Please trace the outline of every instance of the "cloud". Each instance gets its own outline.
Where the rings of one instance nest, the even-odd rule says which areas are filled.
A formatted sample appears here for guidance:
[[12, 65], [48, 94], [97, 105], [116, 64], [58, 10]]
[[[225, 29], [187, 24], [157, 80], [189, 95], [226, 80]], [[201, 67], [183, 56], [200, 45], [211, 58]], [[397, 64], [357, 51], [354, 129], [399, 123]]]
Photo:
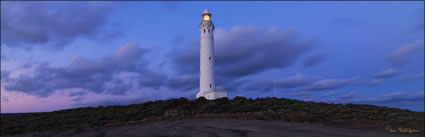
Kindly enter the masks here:
[[82, 37], [89, 38], [102, 38], [116, 32], [110, 32], [106, 30], [105, 26], [107, 23], [107, 15], [117, 7], [111, 5], [117, 5], [95, 2], [2, 2], [1, 7], [1, 44], [4, 44], [9, 47], [17, 47], [27, 49], [31, 49], [36, 45], [45, 45], [47, 44], [55, 48], [62, 48], [68, 45], [75, 40]]
[[274, 81], [272, 80], [251, 80], [248, 85], [243, 88], [245, 90], [254, 91], [263, 92], [267, 92], [273, 89], [275, 85], [274, 86]]
[[425, 74], [424, 73], [420, 73], [414, 76], [416, 77], [414, 78], [419, 79], [424, 79], [425, 78]]
[[[298, 73], [298, 74], [283, 79], [277, 80], [276, 81], [276, 88], [282, 88], [286, 89], [293, 88], [298, 88], [294, 90], [294, 91], [298, 92], [293, 95], [296, 96], [302, 96], [311, 95], [312, 91], [320, 91], [325, 90], [336, 89], [354, 85], [356, 85], [358, 81], [358, 77], [351, 78], [345, 79], [328, 79], [308, 78], [306, 77], [302, 74]], [[270, 91], [274, 88], [274, 81], [272, 80], [251, 80], [248, 85], [243, 88], [244, 90], [257, 91], [265, 92]]]
[[88, 92], [84, 91], [76, 91], [78, 92], [73, 92], [68, 95], [72, 97], [75, 96], [81, 96], [86, 94]]
[[392, 77], [398, 75], [400, 73], [397, 69], [391, 68], [384, 70], [375, 74], [374, 77], [376, 78], [383, 79]]
[[[362, 104], [369, 104], [382, 105], [394, 107], [399, 107], [406, 108], [417, 111], [425, 111], [423, 110], [424, 100], [424, 91], [419, 91], [415, 92], [397, 92], [389, 93], [377, 96], [378, 97], [368, 97], [362, 96], [357, 93], [353, 92], [351, 92], [332, 101], [331, 102], [349, 103]], [[419, 108], [420, 110], [415, 106], [423, 106]]]
[[240, 79], [234, 80], [231, 79], [223, 80], [218, 79], [217, 83], [220, 85], [216, 87], [218, 88], [216, 89], [223, 90], [224, 90], [228, 92], [228, 93], [237, 92], [241, 89], [243, 89], [240, 87], [244, 86], [244, 84], [248, 83], [247, 80]]
[[314, 55], [307, 58], [304, 62], [304, 67], [311, 67], [315, 66], [319, 64], [324, 60], [325, 56], [321, 54], [317, 55]]
[[[312, 93], [308, 91], [299, 91], [301, 92], [297, 92], [290, 94], [295, 97], [299, 96], [306, 97], [312, 96]], [[307, 99], [304, 101], [311, 101], [311, 99]]]
[[275, 85], [277, 89], [278, 88], [295, 88], [305, 86], [313, 82], [315, 80], [307, 78], [302, 74], [298, 73], [296, 75], [287, 77], [288, 78], [280, 79], [275, 81], [271, 80], [264, 80], [252, 81], [249, 85], [245, 87], [245, 90], [257, 91], [261, 91], [265, 92], [271, 90]]
[[113, 78], [112, 77], [110, 81], [103, 82], [103, 88], [107, 90], [107, 94], [108, 93], [115, 95], [125, 95], [127, 91], [134, 87], [134, 84], [132, 82], [135, 80], [133, 79], [128, 79], [118, 78], [117, 75], [114, 75]]
[[303, 74], [298, 73], [294, 76], [288, 77], [289, 78], [279, 80], [277, 83], [277, 85], [282, 87], [285, 88], [292, 88], [304, 86], [309, 84], [313, 82], [313, 80], [311, 79], [306, 78]]
[[376, 86], [382, 83], [384, 81], [381, 79], [376, 79], [372, 81], [369, 83], [369, 86]]
[[373, 98], [367, 98], [360, 96], [351, 96], [348, 98], [340, 98], [340, 100], [344, 100], [347, 102], [359, 103], [372, 104], [383, 104], [387, 103], [394, 104], [399, 104], [406, 103], [406, 105], [417, 103], [424, 103], [424, 91], [419, 91], [417, 92], [396, 92], [384, 94]]
[[307, 91], [319, 91], [332, 89], [336, 89], [348, 86], [353, 85], [356, 83], [358, 78], [356, 77], [348, 79], [325, 79], [316, 81], [312, 83], [302, 90]]
[[167, 81], [167, 87], [168, 87], [174, 90], [185, 91], [195, 90], [199, 88], [199, 75], [193, 75], [188, 74], [184, 75], [180, 75], [172, 77]]
[[339, 100], [343, 102], [354, 102], [362, 99], [362, 96], [360, 95], [356, 92], [349, 92], [349, 93], [343, 96], [339, 97], [338, 101]]
[[296, 34], [291, 31], [285, 31], [275, 27], [270, 28], [267, 30], [261, 29], [254, 26], [236, 26], [230, 31], [226, 31], [218, 29], [216, 32], [216, 42], [217, 48], [216, 52], [217, 70], [219, 74], [228, 75], [238, 77], [254, 74], [273, 68], [280, 68], [280, 69], [288, 67], [293, 64], [298, 57], [312, 49], [316, 45], [315, 40], [311, 40], [303, 42], [296, 41]]
[[[221, 29], [216, 29], [214, 37], [215, 47], [215, 64], [216, 71], [219, 76], [237, 77], [241, 77], [259, 73], [270, 69], [277, 68], [281, 69], [288, 67], [293, 64], [298, 57], [306, 53], [316, 46], [316, 40], [312, 39], [307, 41], [298, 41], [296, 34], [293, 30], [285, 30], [275, 27], [265, 29], [252, 25], [248, 25], [246, 26], [235, 26], [229, 31]], [[194, 73], [199, 72], [199, 39], [181, 49], [175, 49], [171, 54], [175, 56], [175, 68], [180, 73]]]
[[3, 98], [2, 96], [1, 102], [8, 102], [9, 100], [10, 99], [6, 96], [4, 96]]
[[1, 60], [4, 61], [2, 60], [7, 60], [8, 58], [3, 54], [1, 54], [0, 57]]
[[154, 89], [149, 89], [143, 88], [136, 91], [131, 91], [126, 95], [121, 96], [111, 95], [107, 95], [101, 94], [95, 95], [88, 97], [87, 96], [83, 99], [78, 99], [74, 102], [73, 106], [80, 107], [106, 106], [111, 105], [122, 105], [137, 104], [142, 103], [148, 101], [162, 100], [166, 99], [184, 97], [189, 98], [193, 98], [195, 93], [196, 92], [184, 92], [186, 93], [178, 92], [174, 92], [173, 93], [174, 89], [162, 88], [158, 90]]
[[120, 105], [138, 104], [141, 103], [148, 101], [148, 99], [142, 97], [138, 97], [134, 98], [135, 97], [131, 98], [120, 98], [108, 99], [104, 99], [96, 101], [81, 102], [81, 99], [77, 98], [77, 99], [75, 104], [72, 105], [79, 107], [92, 107], [103, 106]]
[[57, 91], [73, 88], [79, 88], [85, 91], [90, 91], [98, 93], [123, 94], [132, 87], [134, 87], [133, 80], [141, 86], [156, 88], [160, 86], [165, 81], [166, 76], [154, 71], [149, 70], [145, 67], [148, 63], [143, 57], [151, 51], [147, 49], [140, 48], [137, 43], [127, 43], [120, 47], [114, 54], [98, 60], [94, 60], [79, 56], [74, 56], [68, 66], [60, 67], [56, 67], [52, 66], [48, 63], [42, 63], [36, 66], [32, 74], [22, 74], [15, 78], [7, 77], [9, 81], [4, 86], [5, 90], [12, 91], [21, 92], [41, 97], [46, 97]]
[[420, 101], [424, 102], [424, 91], [421, 91], [417, 92], [396, 92], [382, 95], [377, 98], [377, 99], [371, 101], [382, 102], [401, 102]]
[[415, 42], [403, 45], [398, 49], [389, 55], [388, 59], [392, 64], [394, 66], [400, 66], [406, 64], [408, 61], [408, 57], [414, 54], [419, 53], [424, 53], [424, 40], [417, 40]]
[[160, 87], [161, 86], [166, 82], [168, 78], [167, 74], [160, 72], [149, 70], [144, 72], [143, 76], [139, 77], [139, 85], [143, 86], [144, 87], [151, 87], [155, 89], [159, 89]]
[[1, 79], [0, 80], [6, 82], [10, 79], [9, 78], [10, 72], [8, 71], [1, 70], [0, 77], [1, 75]]
[[419, 73], [411, 75], [404, 75], [398, 80], [401, 82], [405, 82], [413, 80], [420, 80], [425, 78], [425, 76], [423, 72], [421, 73]]
[[324, 98], [336, 95], [336, 94], [340, 92], [332, 91], [330, 92], [328, 92], [319, 96], [320, 98]]

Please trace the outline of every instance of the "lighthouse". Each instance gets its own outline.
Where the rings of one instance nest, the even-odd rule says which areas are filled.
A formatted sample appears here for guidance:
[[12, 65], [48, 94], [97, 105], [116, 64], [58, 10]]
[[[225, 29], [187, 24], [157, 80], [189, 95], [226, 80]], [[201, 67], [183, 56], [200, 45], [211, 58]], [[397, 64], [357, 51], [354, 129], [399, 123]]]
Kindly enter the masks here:
[[227, 97], [227, 92], [223, 90], [217, 90], [216, 87], [215, 81], [214, 60], [215, 62], [214, 53], [215, 53], [214, 48], [214, 38], [213, 34], [214, 30], [214, 25], [212, 21], [212, 14], [207, 10], [209, 9], [205, 9], [202, 14], [202, 19], [201, 23], [199, 27], [200, 33], [200, 89], [195, 98], [204, 97], [209, 100], [217, 99], [218, 98]]

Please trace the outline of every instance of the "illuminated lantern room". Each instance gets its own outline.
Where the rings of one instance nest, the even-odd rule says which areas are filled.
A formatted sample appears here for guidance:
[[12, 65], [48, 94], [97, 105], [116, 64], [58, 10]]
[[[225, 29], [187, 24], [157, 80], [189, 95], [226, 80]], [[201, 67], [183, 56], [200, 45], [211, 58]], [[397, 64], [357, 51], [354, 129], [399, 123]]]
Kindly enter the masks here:
[[203, 18], [203, 20], [210, 20], [210, 16], [208, 15], [204, 15]]
[[211, 13], [207, 10], [209, 9], [204, 9], [203, 14], [202, 12], [203, 20], [207, 21], [211, 20]]

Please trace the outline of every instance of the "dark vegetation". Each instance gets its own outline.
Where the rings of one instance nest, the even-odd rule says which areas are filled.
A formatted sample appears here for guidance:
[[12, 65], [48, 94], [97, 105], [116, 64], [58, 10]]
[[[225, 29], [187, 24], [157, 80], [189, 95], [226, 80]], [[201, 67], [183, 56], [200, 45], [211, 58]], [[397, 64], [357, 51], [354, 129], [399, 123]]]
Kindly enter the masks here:
[[420, 129], [424, 129], [424, 112], [414, 112], [404, 109], [392, 108], [369, 105], [339, 104], [332, 104], [300, 101], [282, 98], [267, 98], [247, 99], [243, 97], [235, 97], [232, 101], [227, 98], [223, 98], [215, 100], [207, 100], [203, 97], [192, 101], [185, 98], [151, 101], [140, 104], [135, 104], [123, 106], [91, 107], [71, 109], [52, 112], [15, 114], [1, 117], [1, 135], [11, 135], [29, 132], [42, 131], [54, 129], [61, 130], [76, 128], [109, 126], [119, 123], [132, 123], [143, 122], [152, 119], [158, 120], [165, 119], [171, 114], [178, 117], [188, 117], [209, 114], [226, 114], [239, 116], [250, 115], [260, 120], [284, 120], [292, 122], [311, 122], [348, 121], [369, 121], [381, 123], [383, 125], [391, 124], [396, 125], [414, 127]]

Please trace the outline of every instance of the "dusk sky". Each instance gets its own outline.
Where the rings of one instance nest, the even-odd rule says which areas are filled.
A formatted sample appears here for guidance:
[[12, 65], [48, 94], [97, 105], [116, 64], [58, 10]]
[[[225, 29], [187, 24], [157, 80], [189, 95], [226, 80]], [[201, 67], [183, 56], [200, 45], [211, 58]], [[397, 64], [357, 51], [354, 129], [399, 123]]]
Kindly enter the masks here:
[[199, 89], [199, 47], [201, 15], [205, 7], [210, 10], [215, 28], [214, 34], [216, 83], [217, 89], [227, 90], [229, 98], [243, 96], [248, 98], [265, 97], [272, 97], [274, 93], [274, 80], [276, 84], [276, 96], [307, 101], [338, 103], [369, 104], [409, 109], [415, 111], [424, 111], [424, 2], [374, 2], [370, 1], [352, 2], [220, 2], [213, 1], [203, 2], [85, 2], [7, 2], [1, 1], [1, 113], [32, 112], [42, 112], [81, 107], [105, 105], [122, 105], [138, 103], [154, 100], [185, 97], [193, 100]]

